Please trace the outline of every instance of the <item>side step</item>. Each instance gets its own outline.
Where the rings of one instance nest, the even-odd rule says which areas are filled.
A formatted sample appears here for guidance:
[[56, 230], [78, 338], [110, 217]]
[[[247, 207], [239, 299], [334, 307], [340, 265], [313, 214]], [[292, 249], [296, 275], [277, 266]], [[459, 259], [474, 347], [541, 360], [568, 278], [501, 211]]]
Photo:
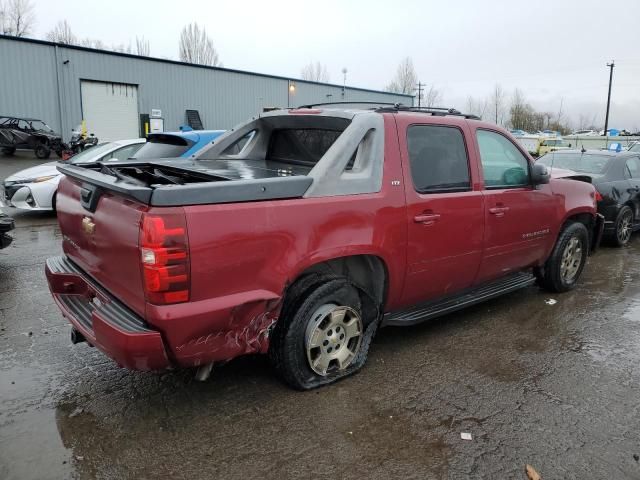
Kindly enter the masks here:
[[385, 314], [382, 325], [386, 326], [390, 325], [405, 326], [417, 324], [467, 307], [531, 285], [535, 282], [535, 277], [529, 273], [520, 272], [490, 283], [478, 287], [455, 296], [414, 306], [404, 310]]

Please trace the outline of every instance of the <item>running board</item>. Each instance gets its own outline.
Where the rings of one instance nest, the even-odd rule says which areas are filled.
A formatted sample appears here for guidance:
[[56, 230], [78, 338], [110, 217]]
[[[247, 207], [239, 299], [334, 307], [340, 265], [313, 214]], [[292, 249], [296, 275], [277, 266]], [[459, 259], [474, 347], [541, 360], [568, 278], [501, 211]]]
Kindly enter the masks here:
[[521, 272], [481, 286], [458, 295], [433, 302], [425, 303], [403, 310], [385, 314], [382, 325], [408, 326], [420, 323], [497, 297], [531, 285], [536, 282], [533, 274]]

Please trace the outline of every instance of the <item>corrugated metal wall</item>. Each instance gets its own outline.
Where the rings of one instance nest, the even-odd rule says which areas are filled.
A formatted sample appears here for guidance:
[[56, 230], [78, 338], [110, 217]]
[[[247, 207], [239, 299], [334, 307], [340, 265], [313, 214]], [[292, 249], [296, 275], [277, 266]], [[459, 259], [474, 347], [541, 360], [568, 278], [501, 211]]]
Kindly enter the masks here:
[[[44, 42], [19, 40], [0, 36], [0, 74], [2, 86], [0, 90], [0, 114], [41, 118], [57, 131], [61, 131], [67, 140], [71, 129], [80, 123], [82, 116], [80, 80], [91, 80], [138, 85], [139, 113], [148, 113], [153, 109], [161, 109], [166, 130], [174, 130], [185, 121], [185, 109], [199, 110], [205, 129], [227, 129], [261, 111], [263, 107], [286, 107], [289, 99], [290, 106], [331, 101], [378, 101], [411, 104], [413, 97], [346, 87], [343, 95], [343, 87], [220, 69], [204, 68], [169, 62], [65, 47]], [[289, 82], [295, 84], [295, 92], [289, 93]]]

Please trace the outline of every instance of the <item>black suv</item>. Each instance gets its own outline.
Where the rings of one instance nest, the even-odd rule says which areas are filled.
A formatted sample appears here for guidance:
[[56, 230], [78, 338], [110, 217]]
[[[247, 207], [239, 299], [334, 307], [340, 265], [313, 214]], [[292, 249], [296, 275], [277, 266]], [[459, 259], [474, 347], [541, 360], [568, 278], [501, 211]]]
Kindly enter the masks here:
[[54, 132], [46, 123], [41, 120], [30, 118], [20, 118], [5, 116], [0, 116], [0, 149], [4, 155], [13, 155], [17, 149], [24, 149], [33, 150], [37, 158], [41, 159], [45, 159], [49, 157], [52, 150], [61, 157], [64, 147], [61, 136]]

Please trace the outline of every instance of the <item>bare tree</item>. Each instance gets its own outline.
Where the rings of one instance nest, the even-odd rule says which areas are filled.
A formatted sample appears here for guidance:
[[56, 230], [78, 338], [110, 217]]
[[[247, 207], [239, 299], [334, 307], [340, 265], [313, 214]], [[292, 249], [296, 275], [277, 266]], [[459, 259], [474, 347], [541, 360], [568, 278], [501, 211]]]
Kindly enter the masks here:
[[149, 40], [145, 39], [144, 37], [140, 38], [136, 36], [135, 44], [136, 48], [136, 54], [142, 56], [150, 56], [150, 52], [151, 53]]
[[91, 48], [105, 50], [107, 49], [107, 46], [101, 40], [88, 38], [85, 38], [79, 41], [79, 45], [89, 48]]
[[331, 80], [328, 72], [327, 67], [319, 62], [315, 63], [311, 62], [305, 66], [301, 70], [301, 78], [305, 80], [317, 82], [327, 83]]
[[7, 7], [4, 1], [5, 0], [0, 0], [0, 34], [6, 35], [9, 34], [8, 20], [7, 13]]
[[392, 81], [384, 88], [390, 92], [405, 94], [413, 94], [417, 83], [417, 76], [411, 57], [405, 57], [397, 68], [396, 75]]
[[469, 96], [467, 100], [467, 113], [478, 116], [478, 117], [483, 118], [487, 112], [489, 107], [489, 102], [487, 98], [482, 100], [473, 98], [474, 97]]
[[490, 98], [491, 109], [492, 119], [497, 125], [504, 125], [506, 93], [500, 85], [496, 84]]
[[66, 19], [65, 20], [59, 21], [52, 30], [49, 31], [46, 35], [46, 39], [52, 42], [60, 43], [64, 44], [73, 45], [78, 43], [78, 39], [73, 33], [69, 24]]
[[35, 23], [35, 18], [34, 7], [30, 0], [7, 0], [0, 4], [0, 27], [3, 34], [19, 37], [24, 37], [31, 34]]
[[133, 50], [130, 41], [128, 45], [122, 44], [113, 44], [109, 49], [115, 52], [132, 54]]
[[436, 88], [432, 85], [426, 92], [424, 95], [424, 103], [426, 107], [432, 107], [436, 106], [442, 102], [443, 98], [442, 92]]
[[179, 49], [179, 56], [181, 61], [189, 63], [199, 64], [213, 66], [222, 66], [219, 60], [218, 53], [214, 47], [213, 42], [209, 37], [203, 27], [201, 30], [197, 23], [193, 23], [183, 27], [180, 38]]

